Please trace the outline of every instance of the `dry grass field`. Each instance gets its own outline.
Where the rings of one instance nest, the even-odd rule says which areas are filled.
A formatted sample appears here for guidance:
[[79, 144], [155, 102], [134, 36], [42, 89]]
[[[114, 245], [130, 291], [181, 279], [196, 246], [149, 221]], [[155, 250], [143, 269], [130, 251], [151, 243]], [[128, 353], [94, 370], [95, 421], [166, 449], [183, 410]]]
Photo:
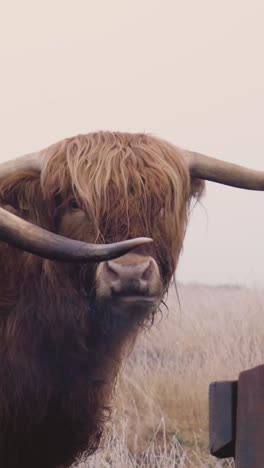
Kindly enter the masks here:
[[211, 287], [196, 285], [179, 285], [178, 290], [178, 299], [174, 288], [171, 288], [167, 303], [169, 311], [164, 310], [150, 330], [140, 336], [119, 378], [114, 405], [113, 422], [108, 428], [100, 450], [90, 459], [79, 464], [78, 468], [136, 467], [164, 468], [181, 467], [233, 467], [232, 460], [218, 461], [208, 455], [208, 428], [207, 405], [208, 385], [211, 381], [225, 379], [235, 379], [240, 371], [264, 362], [264, 291], [233, 287]]

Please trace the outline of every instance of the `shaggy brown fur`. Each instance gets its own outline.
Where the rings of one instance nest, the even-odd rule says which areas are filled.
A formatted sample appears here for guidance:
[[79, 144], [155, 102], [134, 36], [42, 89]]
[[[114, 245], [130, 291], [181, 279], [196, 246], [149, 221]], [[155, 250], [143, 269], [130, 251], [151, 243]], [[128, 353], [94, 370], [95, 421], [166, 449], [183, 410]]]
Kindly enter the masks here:
[[[109, 404], [118, 370], [127, 348], [131, 346], [139, 329], [150, 317], [114, 317], [109, 306], [99, 306], [96, 300], [94, 289], [96, 265], [79, 266], [44, 260], [0, 243], [0, 465], [6, 468], [33, 467], [45, 468], [68, 467], [82, 452], [91, 453], [98, 447], [104, 422], [109, 416]], [[98, 132], [67, 139], [48, 148], [46, 162], [42, 175], [32, 172], [17, 173], [0, 181], [0, 203], [27, 220], [65, 236], [89, 242], [110, 242], [140, 236], [148, 236], [154, 239], [153, 245], [142, 248], [137, 252], [153, 256], [159, 267], [165, 292], [173, 275], [182, 246], [191, 196], [200, 196], [203, 189], [203, 183], [191, 184], [187, 167], [180, 151], [168, 143], [148, 135]]]

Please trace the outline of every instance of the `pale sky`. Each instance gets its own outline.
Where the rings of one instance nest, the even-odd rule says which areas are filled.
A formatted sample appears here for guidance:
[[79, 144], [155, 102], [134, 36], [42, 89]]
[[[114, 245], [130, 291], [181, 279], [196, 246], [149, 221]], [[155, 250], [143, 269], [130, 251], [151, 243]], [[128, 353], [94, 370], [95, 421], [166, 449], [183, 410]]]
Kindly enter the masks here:
[[[264, 0], [184, 0], [47, 0], [40, 2], [33, 0], [11, 0], [0, 4], [0, 58], [1, 62], [0, 113], [0, 161], [39, 149], [67, 136], [102, 129], [151, 132], [180, 146], [251, 167], [264, 170]], [[207, 193], [200, 206], [195, 207], [189, 227], [177, 275], [178, 281], [220, 284], [264, 285], [264, 192], [255, 193], [207, 183]]]

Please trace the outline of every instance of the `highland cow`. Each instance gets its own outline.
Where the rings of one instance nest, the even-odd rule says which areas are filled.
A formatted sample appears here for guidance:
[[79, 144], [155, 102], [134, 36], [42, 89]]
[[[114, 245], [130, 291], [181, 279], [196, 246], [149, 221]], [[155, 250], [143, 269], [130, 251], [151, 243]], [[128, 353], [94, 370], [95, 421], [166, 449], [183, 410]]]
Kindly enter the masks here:
[[[140, 329], [151, 323], [174, 274], [183, 242], [191, 199], [203, 195], [204, 179], [248, 189], [264, 190], [264, 173], [246, 169], [199, 154], [182, 150], [160, 139], [144, 134], [98, 132], [66, 139], [42, 151], [0, 165], [0, 278], [0, 466], [6, 468], [67, 468], [82, 454], [91, 454], [97, 449], [105, 422], [110, 416], [109, 406], [120, 364], [133, 344]], [[135, 251], [127, 253], [133, 246]]]

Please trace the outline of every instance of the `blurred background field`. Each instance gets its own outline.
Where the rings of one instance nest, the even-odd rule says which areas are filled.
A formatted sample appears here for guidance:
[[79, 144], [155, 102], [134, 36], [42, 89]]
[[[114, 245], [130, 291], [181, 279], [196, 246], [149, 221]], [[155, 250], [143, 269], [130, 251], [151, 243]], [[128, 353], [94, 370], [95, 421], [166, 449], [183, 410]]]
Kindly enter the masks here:
[[160, 467], [164, 468], [181, 467], [233, 467], [232, 460], [221, 461], [209, 456], [208, 451], [208, 384], [214, 380], [236, 379], [241, 370], [255, 366], [264, 362], [264, 328], [263, 324], [264, 308], [264, 290], [226, 286], [214, 287], [195, 285], [178, 285], [178, 294], [172, 286], [167, 300], [168, 310], [164, 308], [151, 329], [140, 336], [120, 375], [115, 398], [112, 421], [108, 426], [101, 450], [88, 460], [79, 464], [77, 468], [118, 467]]

